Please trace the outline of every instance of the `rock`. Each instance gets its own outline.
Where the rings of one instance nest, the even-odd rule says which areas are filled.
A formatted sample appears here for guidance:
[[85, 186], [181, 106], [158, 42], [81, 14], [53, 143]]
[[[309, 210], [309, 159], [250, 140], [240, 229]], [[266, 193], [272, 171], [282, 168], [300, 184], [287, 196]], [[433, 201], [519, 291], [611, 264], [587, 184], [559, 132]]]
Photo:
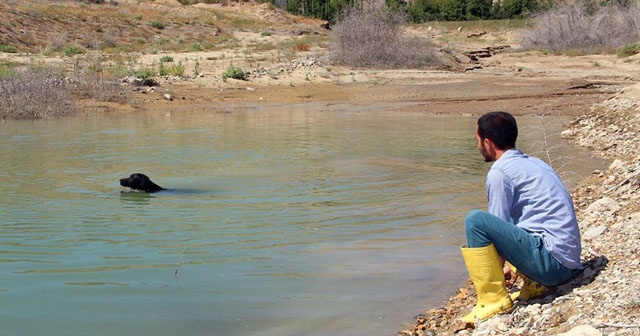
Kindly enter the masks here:
[[621, 160], [620, 159], [616, 159], [610, 164], [609, 169], [610, 170], [622, 170], [626, 168], [626, 164]]
[[594, 202], [589, 206], [588, 205], [587, 211], [594, 212], [614, 212], [619, 211], [620, 207], [619, 203], [612, 199], [608, 197], [604, 197]]
[[173, 97], [169, 94], [167, 93], [162, 96], [167, 100], [172, 101], [173, 101]]
[[560, 336], [602, 336], [602, 333], [595, 328], [591, 326], [587, 325], [581, 325], [571, 329], [571, 330], [565, 333], [559, 334], [557, 335]]
[[591, 240], [600, 236], [607, 228], [606, 226], [596, 226], [598, 227], [593, 227], [588, 229], [587, 231], [582, 234], [582, 239], [587, 240]]

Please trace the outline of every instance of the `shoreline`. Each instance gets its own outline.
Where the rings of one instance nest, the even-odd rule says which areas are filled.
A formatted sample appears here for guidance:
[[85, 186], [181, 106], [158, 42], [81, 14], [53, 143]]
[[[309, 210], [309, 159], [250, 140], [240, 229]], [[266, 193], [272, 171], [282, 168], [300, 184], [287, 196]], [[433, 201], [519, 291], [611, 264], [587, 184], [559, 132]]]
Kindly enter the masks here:
[[624, 88], [604, 101], [593, 105], [589, 112], [575, 118], [562, 133], [563, 137], [592, 151], [594, 155], [608, 160], [610, 164], [607, 169], [595, 171], [572, 192], [582, 236], [584, 270], [569, 283], [555, 288], [553, 292], [543, 297], [525, 302], [517, 302], [515, 309], [506, 314], [495, 316], [477, 325], [475, 329], [463, 330], [454, 319], [471, 309], [475, 303], [475, 291], [469, 281], [441, 307], [428, 310], [417, 316], [415, 324], [410, 328], [399, 332], [398, 335], [416, 336], [431, 335], [562, 335], [566, 336], [591, 335], [640, 335], [640, 295], [637, 290], [640, 286], [640, 228], [640, 172], [640, 83]]

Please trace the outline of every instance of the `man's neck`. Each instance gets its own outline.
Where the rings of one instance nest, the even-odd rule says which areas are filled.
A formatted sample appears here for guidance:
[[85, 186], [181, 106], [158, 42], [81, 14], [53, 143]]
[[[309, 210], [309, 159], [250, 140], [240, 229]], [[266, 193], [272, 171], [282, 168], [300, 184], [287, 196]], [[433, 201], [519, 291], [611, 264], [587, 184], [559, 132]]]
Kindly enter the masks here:
[[513, 147], [509, 148], [507, 148], [503, 150], [501, 149], [495, 149], [495, 160], [501, 159], [500, 158], [501, 156], [509, 150], [513, 149]]

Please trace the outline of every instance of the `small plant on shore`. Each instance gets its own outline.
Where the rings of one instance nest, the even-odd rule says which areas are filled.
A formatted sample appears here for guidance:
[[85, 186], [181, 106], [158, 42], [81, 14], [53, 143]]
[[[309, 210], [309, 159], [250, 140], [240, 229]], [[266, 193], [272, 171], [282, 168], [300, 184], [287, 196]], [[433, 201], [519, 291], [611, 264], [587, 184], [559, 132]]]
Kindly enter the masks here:
[[237, 67], [232, 64], [230, 64], [227, 68], [225, 72], [223, 74], [223, 80], [225, 80], [229, 78], [240, 80], [246, 80], [246, 73], [239, 67]]
[[199, 60], [196, 60], [193, 70], [193, 74], [195, 78], [196, 77], [200, 75], [201, 71], [200, 67], [200, 63]]
[[183, 61], [179, 61], [178, 63], [165, 65], [165, 63], [164, 62], [160, 62], [159, 67], [159, 72], [158, 70], [159, 75], [163, 76], [167, 75], [172, 76], [182, 76], [184, 75], [185, 67], [182, 62]]
[[160, 58], [160, 62], [172, 62], [174, 61], [173, 57], [166, 55], [161, 57]]
[[204, 47], [199, 43], [192, 43], [189, 48], [190, 51], [199, 52], [204, 50]]
[[165, 28], [165, 24], [160, 21], [152, 21], [151, 24], [151, 26], [157, 29], [161, 30]]
[[584, 177], [573, 171], [568, 171], [566, 167], [575, 157], [563, 155], [563, 146], [555, 141], [561, 134], [549, 132], [553, 123], [562, 123], [558, 116], [554, 116], [547, 113], [533, 115], [538, 118], [540, 123], [540, 127], [531, 127], [540, 131], [541, 140], [535, 141], [530, 145], [538, 150], [535, 154], [541, 159], [547, 162], [558, 174], [566, 183], [574, 183], [583, 180]]
[[622, 47], [618, 53], [618, 57], [623, 58], [624, 58], [640, 53], [640, 44], [636, 43], [632, 43], [634, 44], [628, 44]]
[[17, 48], [14, 46], [8, 45], [1, 42], [0, 43], [0, 52], [11, 53], [15, 53], [17, 52]]
[[0, 62], [0, 78], [8, 78], [14, 75], [17, 64], [16, 64], [12, 62]]
[[73, 44], [66, 46], [63, 51], [64, 55], [69, 56], [83, 54], [87, 51], [85, 49], [80, 46]]
[[134, 76], [139, 79], [149, 79], [155, 76], [156, 74], [155, 70], [153, 70], [153, 68], [146, 66], [143, 65], [134, 70]]

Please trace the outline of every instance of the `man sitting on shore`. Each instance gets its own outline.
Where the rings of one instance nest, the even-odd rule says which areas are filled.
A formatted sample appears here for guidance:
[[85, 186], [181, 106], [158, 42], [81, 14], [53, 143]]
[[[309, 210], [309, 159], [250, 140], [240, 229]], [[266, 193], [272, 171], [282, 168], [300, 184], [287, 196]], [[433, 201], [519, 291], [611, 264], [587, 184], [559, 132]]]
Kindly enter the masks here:
[[[477, 123], [476, 136], [478, 148], [486, 162], [494, 162], [487, 175], [486, 184], [489, 211], [473, 210], [465, 217], [467, 244], [461, 250], [466, 266], [478, 295], [477, 305], [470, 313], [461, 318], [465, 323], [473, 323], [477, 320], [484, 320], [496, 314], [507, 311], [513, 306], [512, 297], [525, 300], [543, 294], [547, 289], [543, 286], [556, 286], [571, 280], [575, 270], [581, 269], [580, 256], [581, 252], [580, 233], [571, 196], [559, 177], [550, 166], [539, 159], [531, 157], [516, 149], [517, 125], [513, 116], [505, 112], [490, 112], [480, 117]], [[510, 296], [507, 287], [514, 284], [518, 276], [522, 276], [524, 283], [520, 292]]]

